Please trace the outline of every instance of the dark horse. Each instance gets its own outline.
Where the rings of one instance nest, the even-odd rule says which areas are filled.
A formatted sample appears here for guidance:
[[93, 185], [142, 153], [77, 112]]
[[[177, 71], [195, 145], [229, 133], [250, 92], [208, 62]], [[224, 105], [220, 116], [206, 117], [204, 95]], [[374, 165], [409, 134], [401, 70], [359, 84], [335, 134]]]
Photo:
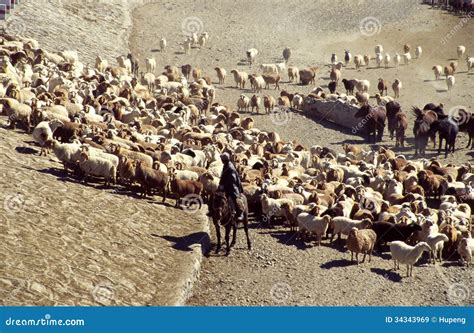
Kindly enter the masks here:
[[[225, 230], [226, 251], [226, 255], [229, 255], [231, 246], [235, 245], [237, 228], [238, 222], [232, 210], [228, 199], [225, 193], [221, 192], [216, 192], [211, 199], [210, 211], [216, 231], [217, 239], [217, 245], [215, 253], [217, 254], [221, 247], [221, 238], [220, 225], [224, 226]], [[248, 249], [251, 250], [251, 243], [248, 231], [248, 204], [245, 195], [241, 194], [237, 200], [241, 209], [244, 213], [244, 218], [243, 222], [244, 228], [246, 234]], [[233, 228], [233, 236], [232, 241], [229, 245], [229, 241], [231, 228]]]
[[375, 144], [378, 141], [382, 141], [386, 118], [386, 109], [382, 106], [373, 107], [369, 105], [364, 105], [358, 110], [354, 116], [357, 118], [363, 118], [360, 122], [359, 127], [364, 128], [368, 136], [368, 142], [371, 143], [371, 136], [373, 135]]

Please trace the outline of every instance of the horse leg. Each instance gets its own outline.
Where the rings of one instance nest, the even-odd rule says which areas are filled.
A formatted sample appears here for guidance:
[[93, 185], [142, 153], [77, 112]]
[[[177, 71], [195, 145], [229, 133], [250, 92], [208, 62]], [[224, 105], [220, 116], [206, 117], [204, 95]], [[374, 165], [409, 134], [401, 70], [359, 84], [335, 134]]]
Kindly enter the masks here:
[[248, 250], [251, 250], [251, 242], [249, 237], [248, 226], [248, 222], [246, 219], [244, 222], [244, 229], [246, 236], [247, 240]]
[[232, 248], [235, 245], [236, 241], [237, 226], [237, 222], [233, 224], [233, 234], [232, 241], [230, 245]]
[[225, 227], [225, 232], [226, 250], [226, 255], [227, 257], [230, 253], [230, 244], [229, 239], [230, 241], [230, 235], [231, 227], [232, 227], [230, 222], [228, 222], [228, 223]]
[[441, 137], [439, 139], [438, 154], [438, 156], [441, 152], [442, 142], [443, 141]]
[[215, 253], [216, 254], [220, 251], [221, 245], [221, 234], [220, 227], [218, 223], [214, 223], [216, 231], [217, 241], [217, 243]]

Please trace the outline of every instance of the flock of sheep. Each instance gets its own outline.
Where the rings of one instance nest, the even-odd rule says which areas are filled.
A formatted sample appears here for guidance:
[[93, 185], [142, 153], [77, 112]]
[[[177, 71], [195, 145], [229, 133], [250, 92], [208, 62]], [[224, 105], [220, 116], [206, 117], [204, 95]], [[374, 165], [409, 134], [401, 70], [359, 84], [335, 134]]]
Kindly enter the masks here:
[[[406, 264], [409, 270], [426, 250], [433, 260], [458, 256], [469, 265], [474, 251], [470, 206], [462, 202], [474, 200], [474, 172], [470, 165], [452, 166], [433, 160], [410, 160], [385, 148], [368, 152], [357, 146], [345, 145], [343, 155], [321, 146], [305, 147], [294, 141], [283, 141], [277, 133], [262, 131], [254, 126], [254, 120], [216, 102], [216, 90], [210, 77], [204, 77], [200, 69], [185, 64], [180, 69], [168, 64], [162, 74], [155, 78], [156, 62], [151, 58], [146, 60], [147, 74], [138, 75], [138, 61], [130, 55], [117, 58], [117, 65], [109, 65], [106, 60], [98, 57], [94, 68], [82, 64], [73, 50], [55, 53], [42, 49], [37, 41], [29, 38], [2, 36], [0, 47], [2, 61], [0, 77], [0, 100], [1, 114], [9, 117], [9, 128], [19, 127], [31, 134], [41, 148], [40, 155], [54, 154], [62, 163], [65, 171], [86, 182], [91, 179], [103, 179], [106, 186], [121, 186], [151, 196], [161, 193], [164, 201], [171, 192], [178, 206], [197, 196], [207, 200], [217, 191], [222, 165], [219, 154], [229, 151], [241, 177], [250, 209], [266, 221], [282, 220], [304, 238], [316, 236], [320, 244], [322, 236], [348, 235], [347, 246], [352, 253], [370, 255], [374, 247], [383, 252], [389, 244], [395, 264]], [[261, 65], [263, 82], [258, 75], [244, 76], [241, 71], [231, 70], [237, 85], [243, 88], [248, 78], [255, 92], [265, 84], [278, 84], [278, 77], [286, 64], [282, 63], [274, 66]], [[313, 82], [318, 68], [294, 70], [288, 71], [303, 83]], [[278, 99], [278, 104], [293, 105], [300, 107], [304, 100], [288, 93]], [[426, 201], [430, 197], [442, 198], [438, 209], [429, 208]], [[216, 71], [219, 84], [225, 83], [226, 71], [218, 67]], [[253, 48], [247, 52], [249, 63], [254, 63], [258, 52]], [[265, 106], [270, 113], [275, 106], [275, 101], [263, 98]], [[337, 62], [332, 72], [337, 83], [340, 76]], [[291, 55], [290, 48], [283, 51], [286, 63]], [[193, 43], [204, 43], [198, 38]]]

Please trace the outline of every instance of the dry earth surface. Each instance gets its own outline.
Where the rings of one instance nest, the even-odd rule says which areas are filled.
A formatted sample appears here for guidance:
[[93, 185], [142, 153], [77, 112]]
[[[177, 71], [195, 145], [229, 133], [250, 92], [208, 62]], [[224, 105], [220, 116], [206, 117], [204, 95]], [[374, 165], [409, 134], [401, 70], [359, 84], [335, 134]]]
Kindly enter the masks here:
[[[131, 50], [142, 59], [151, 55], [156, 56], [159, 70], [167, 64], [181, 65], [187, 63], [201, 67], [216, 80], [213, 68], [217, 65], [230, 69], [235, 68], [257, 71], [242, 63], [247, 48], [256, 47], [259, 51], [258, 64], [280, 61], [282, 47], [289, 46], [295, 51], [289, 63], [301, 67], [318, 64], [321, 68], [316, 84], [325, 87], [328, 82], [328, 63], [332, 52], [342, 58], [344, 49], [350, 49], [353, 54], [374, 53], [373, 47], [380, 42], [389, 53], [401, 52], [402, 44], [421, 45], [424, 51], [422, 58], [407, 66], [386, 69], [366, 68], [356, 72], [351, 66], [343, 71], [343, 77], [370, 79], [373, 87], [378, 77], [391, 81], [398, 77], [403, 83], [400, 101], [406, 112], [413, 105], [422, 106], [429, 102], [442, 102], [448, 109], [458, 104], [473, 110], [473, 73], [465, 73], [465, 63], [461, 60], [455, 88], [447, 93], [445, 81], [435, 81], [431, 68], [434, 64], [446, 65], [455, 55], [455, 47], [462, 43], [470, 50], [474, 49], [472, 20], [466, 23], [442, 46], [441, 39], [455, 26], [460, 24], [460, 18], [439, 10], [432, 10], [413, 1], [274, 1], [155, 1], [134, 10], [132, 30], [130, 10], [140, 2], [106, 1], [42, 1], [40, 11], [35, 10], [39, 2], [24, 1], [6, 24], [6, 28], [36, 38], [49, 50], [77, 49], [84, 61], [92, 63], [97, 54], [102, 54], [110, 60], [128, 51], [127, 36]], [[1, 236], [0, 252], [7, 255], [0, 265], [0, 304], [176, 304], [186, 297], [175, 292], [186, 284], [198, 257], [189, 255], [194, 244], [205, 241], [206, 223], [191, 214], [160, 205], [155, 201], [139, 200], [126, 192], [100, 188], [99, 184], [85, 186], [61, 173], [59, 162], [34, 156], [28, 135], [0, 130], [0, 184], [2, 188]], [[265, 229], [254, 224], [251, 233], [255, 250], [247, 252], [240, 236], [236, 248], [228, 258], [211, 255], [205, 259], [200, 279], [188, 304], [193, 305], [410, 305], [473, 304], [473, 273], [454, 261], [428, 266], [425, 260], [415, 269], [413, 278], [403, 278], [391, 270], [390, 255], [374, 256], [372, 262], [357, 266], [350, 264], [342, 243], [329, 247], [326, 240], [320, 248], [304, 244], [280, 227]], [[279, 126], [267, 116], [255, 116], [259, 128], [279, 131], [285, 139], [297, 140], [307, 146], [318, 144], [332, 147], [339, 151], [342, 142], [364, 143], [362, 139], [339, 127], [291, 112], [285, 123]], [[210, 41], [203, 50], [193, 49], [191, 55], [185, 55], [179, 45], [185, 34], [193, 30], [210, 32]], [[234, 88], [232, 77], [228, 76], [225, 86], [217, 86], [217, 101], [233, 107], [241, 91]], [[374, 16], [380, 23], [380, 32], [372, 36], [363, 36], [358, 25], [365, 16]], [[448, 160], [459, 163], [471, 160], [470, 150], [462, 149]], [[307, 93], [313, 88], [284, 83], [281, 87], [292, 92]], [[156, 51], [160, 37], [167, 37], [169, 47], [163, 54]], [[467, 142], [462, 134], [458, 145], [463, 148]], [[410, 155], [413, 151], [411, 145], [404, 151]], [[393, 145], [385, 136], [383, 144]], [[276, 96], [279, 91], [265, 91]]]

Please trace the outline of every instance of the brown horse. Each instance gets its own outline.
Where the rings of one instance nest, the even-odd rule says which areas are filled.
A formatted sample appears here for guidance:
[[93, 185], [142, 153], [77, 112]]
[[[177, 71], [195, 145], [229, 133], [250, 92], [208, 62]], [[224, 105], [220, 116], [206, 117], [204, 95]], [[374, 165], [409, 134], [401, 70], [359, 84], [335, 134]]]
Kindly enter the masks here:
[[[237, 228], [238, 222], [231, 208], [231, 204], [225, 193], [221, 192], [216, 192], [211, 200], [210, 211], [216, 231], [217, 239], [216, 254], [218, 253], [221, 247], [221, 240], [220, 225], [224, 226], [225, 230], [226, 251], [226, 255], [229, 255], [231, 246], [235, 245]], [[244, 218], [243, 222], [244, 228], [246, 234], [248, 250], [251, 250], [251, 243], [248, 232], [248, 204], [245, 195], [241, 194], [237, 200], [244, 214]], [[233, 236], [232, 241], [229, 245], [229, 241], [231, 228], [233, 228]]]

